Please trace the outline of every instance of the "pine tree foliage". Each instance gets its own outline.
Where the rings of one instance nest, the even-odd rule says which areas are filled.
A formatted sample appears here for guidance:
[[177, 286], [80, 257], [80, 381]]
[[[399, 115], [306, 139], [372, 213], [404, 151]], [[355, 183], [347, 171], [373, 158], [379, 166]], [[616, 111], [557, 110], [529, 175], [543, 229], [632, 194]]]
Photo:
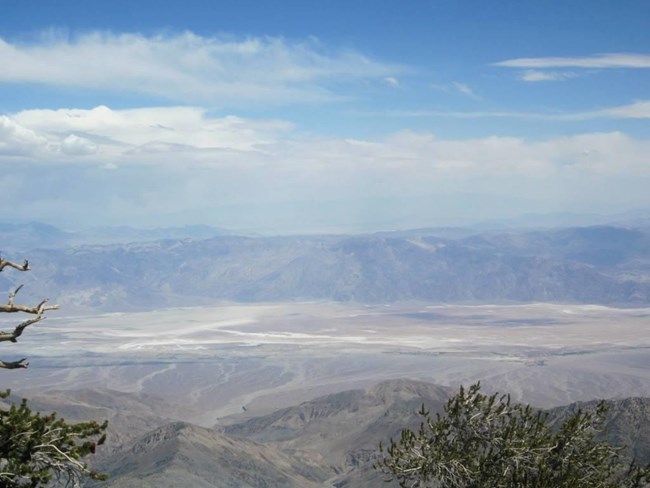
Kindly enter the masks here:
[[[78, 486], [85, 477], [96, 479], [105, 479], [104, 475], [90, 470], [80, 459], [95, 452], [96, 447], [104, 442], [107, 422], [100, 424], [95, 421], [70, 424], [59, 418], [54, 414], [42, 415], [29, 409], [27, 402], [24, 398], [20, 404], [12, 404], [8, 410], [0, 410], [0, 488], [45, 486], [51, 479], [66, 486]], [[0, 395], [4, 397], [8, 396], [9, 390]]]
[[597, 437], [602, 431], [607, 406], [602, 401], [595, 412], [578, 411], [560, 426], [552, 426], [546, 413], [518, 403], [513, 403], [508, 395], [482, 395], [478, 383], [467, 389], [462, 388], [444, 407], [444, 414], [431, 415], [423, 406], [420, 413], [423, 418], [419, 431], [403, 430], [400, 439], [391, 441], [387, 448], [380, 446], [381, 460], [374, 466], [404, 488], [422, 488], [429, 487], [452, 488], [640, 488], [650, 484], [650, 467], [644, 468], [622, 461], [620, 448], [614, 448]]
[[[28, 406], [27, 400], [23, 399], [20, 404], [0, 405], [0, 488], [37, 487], [50, 486], [54, 483], [60, 486], [79, 486], [84, 478], [105, 479], [105, 475], [92, 471], [81, 459], [94, 453], [97, 445], [104, 444], [107, 422], [100, 424], [94, 421], [71, 424], [57, 417], [55, 413], [44, 415], [32, 411]], [[58, 309], [58, 305], [47, 305], [48, 299], [43, 300], [34, 307], [15, 303], [16, 294], [22, 289], [21, 285], [9, 293], [7, 304], [0, 304], [0, 313], [23, 313], [30, 314], [34, 317], [24, 321], [9, 332], [0, 332], [0, 342], [17, 342], [27, 328], [43, 320], [45, 311]], [[21, 265], [4, 259], [0, 255], [0, 272], [7, 268], [12, 268], [19, 271], [30, 271], [29, 263], [26, 259]], [[30, 363], [24, 358], [17, 361], [8, 361], [0, 360], [0, 369], [26, 369]], [[0, 393], [0, 398], [6, 399], [11, 394], [9, 390]]]

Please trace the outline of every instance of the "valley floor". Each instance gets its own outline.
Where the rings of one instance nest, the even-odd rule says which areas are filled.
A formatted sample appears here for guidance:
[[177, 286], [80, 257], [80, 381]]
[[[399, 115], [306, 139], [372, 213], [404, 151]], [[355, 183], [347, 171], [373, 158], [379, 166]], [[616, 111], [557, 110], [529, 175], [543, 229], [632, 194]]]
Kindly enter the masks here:
[[169, 401], [171, 417], [206, 426], [227, 424], [329, 393], [374, 384], [385, 379], [412, 378], [454, 387], [481, 380], [484, 390], [509, 392], [516, 398], [544, 408], [594, 398], [650, 396], [650, 309], [618, 309], [599, 306], [564, 304], [489, 305], [441, 305], [417, 303], [370, 305], [325, 302], [236, 304], [228, 303], [209, 308], [170, 309], [150, 312], [76, 317], [52, 316], [25, 334], [20, 343], [4, 349], [3, 358], [28, 356], [32, 364], [28, 370], [3, 374], [3, 384], [26, 396], [51, 390], [70, 390], [90, 387], [151, 394]]

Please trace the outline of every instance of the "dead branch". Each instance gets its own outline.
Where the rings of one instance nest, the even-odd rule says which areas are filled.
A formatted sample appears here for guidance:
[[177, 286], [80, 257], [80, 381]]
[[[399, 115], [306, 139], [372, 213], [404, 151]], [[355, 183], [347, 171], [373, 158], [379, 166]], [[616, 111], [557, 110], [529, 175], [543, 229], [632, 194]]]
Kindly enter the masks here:
[[[21, 285], [9, 293], [7, 304], [0, 304], [0, 313], [12, 313], [21, 312], [36, 315], [36, 317], [22, 322], [11, 332], [6, 332], [0, 331], [0, 342], [17, 342], [17, 338], [21, 336], [23, 332], [28, 326], [38, 322], [44, 318], [44, 312], [58, 309], [59, 305], [46, 305], [49, 299], [45, 299], [35, 306], [28, 306], [15, 303], [15, 298], [18, 292], [22, 289], [23, 285]], [[3, 259], [0, 255], [0, 272], [7, 267], [13, 268], [19, 271], [30, 271], [28, 259], [25, 259], [22, 265]], [[0, 360], [0, 369], [10, 369], [27, 368], [29, 364], [25, 358], [18, 361], [6, 361]]]
[[22, 289], [23, 285], [21, 283], [16, 289], [9, 293], [8, 300], [8, 305], [13, 306], [14, 304], [14, 299], [17, 293]]
[[23, 285], [19, 285], [14, 291], [10, 292], [7, 304], [0, 304], [0, 313], [12, 313], [21, 312], [39, 315], [42, 315], [45, 311], [58, 309], [60, 305], [51, 305], [47, 306], [46, 303], [50, 300], [46, 298], [37, 305], [32, 307], [28, 306], [15, 304], [14, 301], [16, 295]]
[[27, 259], [25, 259], [23, 264], [21, 265], [15, 263], [4, 259], [0, 256], [0, 272], [6, 267], [10, 267], [16, 269], [20, 271], [28, 271], [30, 270], [29, 265], [29, 263]]
[[36, 323], [45, 318], [41, 314], [35, 318], [25, 321], [15, 327], [14, 331], [9, 333], [0, 331], [0, 342], [6, 341], [17, 342], [17, 338], [22, 335], [25, 328], [32, 324]]
[[24, 358], [20, 360], [13, 362], [8, 362], [1, 360], [0, 361], [0, 368], [9, 369], [27, 368], [29, 364], [30, 363], [25, 360], [28, 358]]

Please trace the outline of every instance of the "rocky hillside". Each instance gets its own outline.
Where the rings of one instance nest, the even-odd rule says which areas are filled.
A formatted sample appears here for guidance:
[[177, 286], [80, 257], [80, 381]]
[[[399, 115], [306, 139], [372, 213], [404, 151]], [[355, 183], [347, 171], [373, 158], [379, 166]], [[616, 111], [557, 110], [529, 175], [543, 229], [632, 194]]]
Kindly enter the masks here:
[[326, 396], [258, 418], [228, 427], [226, 433], [278, 446], [285, 450], [317, 461], [331, 471], [333, 487], [353, 486], [358, 487], [384, 486], [382, 476], [372, 469], [372, 462], [376, 454], [379, 443], [400, 435], [401, 430], [406, 427], [417, 428], [420, 420], [416, 413], [424, 405], [433, 412], [440, 411], [451, 393], [450, 389], [423, 382], [408, 380], [390, 380], [364, 390], [352, 390]]
[[[107, 488], [124, 487], [170, 487], [189, 486], [203, 488], [215, 487], [272, 488], [303, 487], [370, 488], [379, 486], [394, 487], [371, 467], [378, 444], [398, 435], [404, 427], [417, 428], [421, 419], [416, 413], [423, 404], [432, 411], [440, 411], [451, 393], [450, 389], [418, 381], [404, 380], [391, 380], [364, 390], [351, 390], [325, 396], [264, 416], [237, 422], [236, 417], [227, 428], [210, 429], [159, 417], [156, 422], [154, 411], [148, 414], [138, 407], [133, 410], [129, 422], [112, 422], [113, 440], [131, 438], [119, 447], [109, 445], [96, 457], [97, 467], [111, 474], [109, 481], [95, 485]], [[608, 401], [610, 409], [606, 426], [610, 443], [631, 448], [625, 454], [642, 463], [650, 462], [650, 398], [629, 398]], [[71, 393], [68, 403], [78, 409], [82, 398], [86, 401], [80, 411], [84, 419], [95, 408], [95, 417], [102, 417], [101, 412], [141, 405], [143, 398], [129, 399], [129, 395], [115, 396], [109, 408], [91, 405], [92, 401], [104, 402], [107, 392], [95, 395], [89, 389], [82, 394]], [[560, 421], [580, 408], [593, 409], [597, 402], [586, 402], [550, 410], [551, 418]], [[161, 405], [156, 412], [170, 412], [174, 407]], [[50, 395], [47, 400], [51, 406], [56, 403], [56, 396]], [[157, 424], [156, 426], [145, 430], [145, 423]], [[130, 434], [117, 432], [124, 429], [130, 429]], [[65, 398], [60, 400], [65, 413]]]
[[176, 421], [156, 429], [137, 439], [131, 447], [110, 457], [102, 462], [102, 469], [111, 474], [110, 481], [101, 485], [111, 487], [169, 488], [186, 487], [207, 488], [211, 487], [230, 488], [256, 488], [269, 487], [306, 488], [322, 486], [321, 482], [326, 476], [325, 471], [318, 466], [308, 464], [273, 447], [224, 435], [216, 431]]

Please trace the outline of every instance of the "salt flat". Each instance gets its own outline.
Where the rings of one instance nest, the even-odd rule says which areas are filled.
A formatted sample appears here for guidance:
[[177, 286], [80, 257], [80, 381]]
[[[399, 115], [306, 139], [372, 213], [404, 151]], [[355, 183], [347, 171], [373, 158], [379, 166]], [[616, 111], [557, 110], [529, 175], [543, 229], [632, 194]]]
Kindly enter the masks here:
[[16, 345], [4, 345], [3, 358], [28, 356], [32, 364], [28, 370], [3, 373], [4, 386], [28, 394], [35, 391], [95, 387], [150, 393], [184, 405], [179, 412], [188, 420], [206, 425], [228, 421], [227, 416], [260, 414], [326, 393], [374, 383], [388, 378], [409, 377], [451, 386], [481, 380], [486, 389], [511, 392], [515, 397], [543, 407], [599, 397], [650, 396], [650, 308], [620, 309], [591, 305], [556, 304], [496, 305], [442, 305], [419, 303], [372, 305], [323, 302], [309, 303], [282, 303], [240, 304], [227, 303], [208, 308], [185, 308], [136, 313], [75, 317], [53, 315], [27, 332]]

